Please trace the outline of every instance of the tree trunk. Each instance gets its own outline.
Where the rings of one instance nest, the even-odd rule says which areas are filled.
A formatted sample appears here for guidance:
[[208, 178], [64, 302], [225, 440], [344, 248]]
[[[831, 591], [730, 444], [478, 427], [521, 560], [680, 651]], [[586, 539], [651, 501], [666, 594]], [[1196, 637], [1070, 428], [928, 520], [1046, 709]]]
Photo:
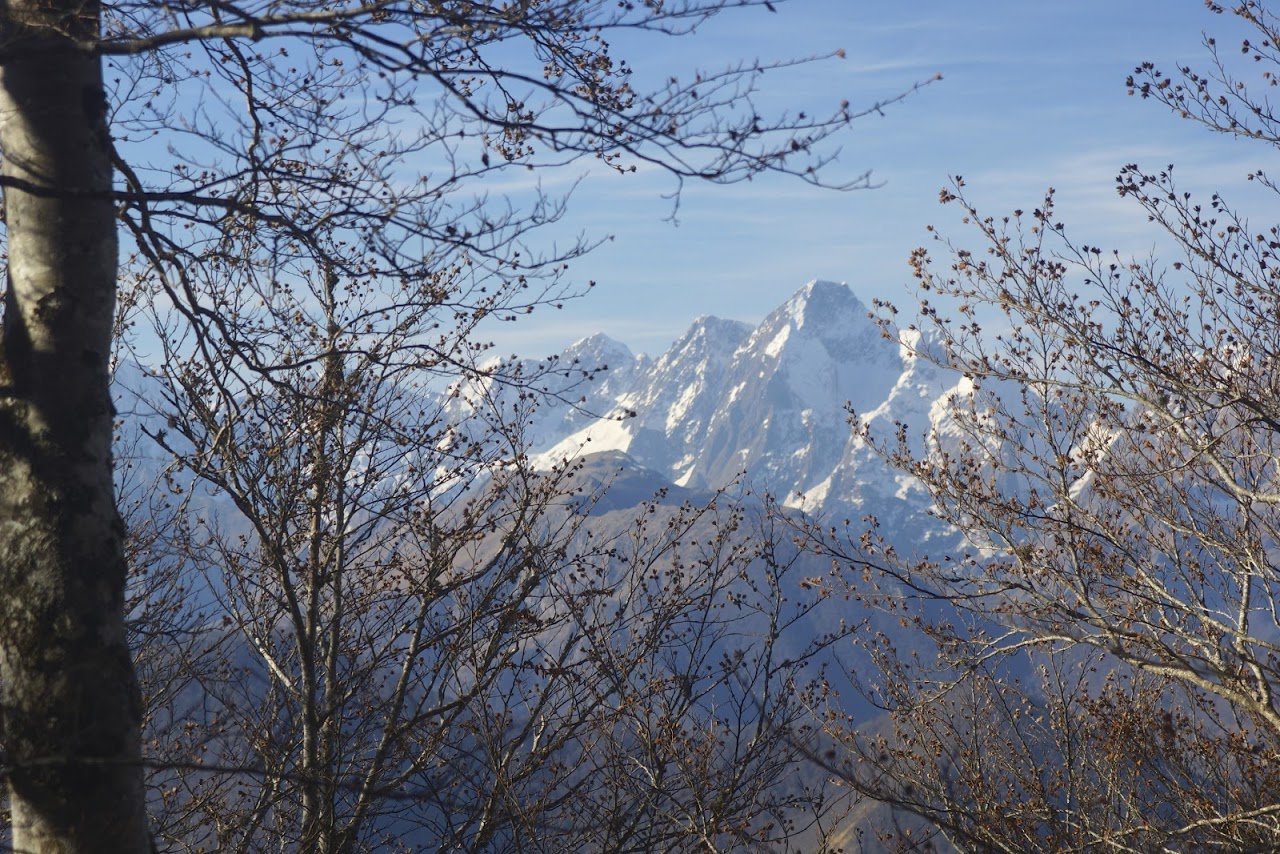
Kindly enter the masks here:
[[149, 849], [140, 758], [141, 704], [124, 632], [122, 527], [113, 496], [111, 453], [113, 417], [108, 380], [117, 255], [110, 149], [101, 61], [74, 43], [91, 43], [98, 36], [99, 6], [82, 0], [11, 0], [0, 4], [0, 140], [9, 264], [0, 349], [0, 687], [15, 849], [24, 852], [145, 852]]

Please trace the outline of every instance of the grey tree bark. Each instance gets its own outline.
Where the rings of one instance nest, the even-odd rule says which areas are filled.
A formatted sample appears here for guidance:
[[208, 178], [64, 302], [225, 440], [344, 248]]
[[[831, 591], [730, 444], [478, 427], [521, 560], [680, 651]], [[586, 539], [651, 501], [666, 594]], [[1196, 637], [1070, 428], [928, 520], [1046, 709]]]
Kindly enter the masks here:
[[100, 7], [81, 0], [11, 0], [0, 5], [0, 145], [8, 251], [8, 276], [0, 351], [0, 695], [15, 849], [24, 852], [136, 852], [148, 850], [139, 742], [140, 702], [124, 631], [122, 526], [113, 497], [111, 452], [113, 412], [108, 387], [108, 362], [115, 295], [117, 256], [110, 147], [100, 58], [75, 46], [98, 37]]

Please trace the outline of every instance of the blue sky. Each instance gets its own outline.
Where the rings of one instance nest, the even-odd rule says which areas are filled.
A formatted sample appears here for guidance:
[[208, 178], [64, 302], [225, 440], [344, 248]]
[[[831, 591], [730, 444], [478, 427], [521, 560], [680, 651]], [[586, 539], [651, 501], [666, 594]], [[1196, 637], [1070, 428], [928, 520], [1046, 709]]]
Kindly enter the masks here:
[[[1132, 254], [1149, 254], [1160, 241], [1135, 206], [1116, 197], [1112, 181], [1122, 164], [1176, 165], [1190, 188], [1229, 189], [1242, 185], [1245, 172], [1266, 164], [1266, 150], [1207, 133], [1153, 103], [1127, 96], [1123, 81], [1136, 64], [1148, 58], [1161, 67], [1206, 64], [1202, 33], [1215, 34], [1230, 53], [1244, 31], [1231, 17], [1210, 14], [1199, 0], [1072, 0], [915, 0], [895, 4], [864, 0], [786, 0], [775, 14], [758, 7], [724, 14], [690, 38], [614, 43], [615, 53], [645, 72], [683, 74], [744, 59], [780, 59], [844, 49], [847, 56], [764, 77], [762, 87], [772, 103], [803, 108], [868, 105], [939, 73], [944, 78], [900, 104], [856, 123], [844, 137], [836, 175], [852, 176], [871, 168], [882, 188], [841, 194], [774, 177], [736, 186], [686, 186], [676, 227], [665, 220], [672, 207], [661, 195], [673, 186], [662, 175], [587, 176], [576, 191], [566, 228], [614, 239], [571, 268], [575, 279], [597, 281], [595, 291], [560, 311], [537, 314], [500, 329], [499, 349], [535, 357], [556, 351], [581, 336], [602, 330], [640, 352], [659, 354], [697, 315], [710, 314], [756, 322], [812, 277], [846, 281], [865, 302], [877, 296], [910, 304], [909, 252], [927, 242], [930, 223], [962, 242], [968, 238], [952, 210], [938, 205], [938, 192], [951, 175], [964, 175], [973, 199], [992, 214], [1037, 204], [1047, 186], [1057, 188], [1061, 218], [1079, 239]], [[568, 182], [583, 172], [579, 169], [543, 180]]]

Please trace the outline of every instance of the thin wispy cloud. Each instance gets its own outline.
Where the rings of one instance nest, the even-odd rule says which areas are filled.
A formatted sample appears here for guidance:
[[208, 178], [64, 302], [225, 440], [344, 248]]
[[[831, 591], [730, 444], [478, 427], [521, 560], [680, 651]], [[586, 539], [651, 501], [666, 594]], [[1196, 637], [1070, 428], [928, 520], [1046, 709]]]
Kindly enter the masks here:
[[[1047, 186], [1057, 187], [1062, 218], [1092, 244], [1149, 254], [1154, 245], [1144, 214], [1114, 192], [1114, 177], [1126, 162], [1156, 167], [1174, 161], [1189, 189], [1222, 188], [1232, 199], [1258, 152], [1249, 145], [1226, 146], [1153, 103], [1126, 97], [1123, 77], [1145, 58], [1171, 68], [1180, 63], [1203, 64], [1202, 30], [1233, 26], [1229, 16], [1208, 15], [1198, 4], [1162, 4], [1158, 20], [1149, 5], [1084, 0], [1068, 5], [995, 0], [980, 5], [924, 0], [909, 8], [834, 0], [806, 0], [714, 19], [689, 41], [619, 39], [613, 47], [644, 75], [722, 68], [738, 60], [806, 56], [844, 49], [846, 57], [761, 76], [754, 102], [763, 115], [848, 103], [855, 112], [938, 71], [944, 78], [903, 102], [855, 122], [839, 142], [841, 152], [828, 177], [852, 177], [868, 170], [886, 186], [869, 192], [832, 193], [799, 182], [764, 179], [729, 188], [687, 183], [678, 210], [668, 198], [676, 182], [645, 170], [623, 177], [592, 173], [578, 186], [563, 228], [616, 238], [571, 267], [570, 276], [600, 284], [584, 302], [560, 315], [505, 326], [508, 340], [569, 341], [602, 329], [640, 350], [661, 351], [699, 313], [755, 320], [810, 277], [846, 280], [865, 301], [879, 294], [901, 301], [911, 283], [906, 257], [928, 239], [927, 224], [964, 229], [938, 201], [938, 191], [952, 175], [963, 174], [977, 200], [994, 213], [1037, 204]], [[566, 186], [583, 173], [575, 170], [554, 186]], [[510, 192], [530, 190], [512, 175]]]

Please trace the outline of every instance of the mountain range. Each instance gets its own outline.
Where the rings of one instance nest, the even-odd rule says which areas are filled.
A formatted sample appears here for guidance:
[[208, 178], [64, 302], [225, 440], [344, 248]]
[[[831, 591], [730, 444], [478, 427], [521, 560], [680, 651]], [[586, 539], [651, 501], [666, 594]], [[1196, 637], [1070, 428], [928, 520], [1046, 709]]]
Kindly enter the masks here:
[[576, 406], [551, 405], [533, 415], [525, 438], [537, 462], [547, 468], [559, 459], [609, 452], [609, 458], [644, 469], [673, 486], [703, 491], [744, 479], [754, 488], [771, 492], [784, 505], [824, 516], [876, 515], [884, 526], [916, 541], [945, 534], [927, 513], [929, 500], [908, 475], [891, 468], [848, 423], [854, 411], [882, 436], [892, 436], [897, 424], [905, 424], [909, 436], [947, 441], [946, 399], [968, 391], [968, 381], [919, 357], [920, 334], [908, 330], [901, 341], [889, 340], [846, 284], [811, 280], [756, 326], [711, 316], [700, 317], [659, 359], [633, 353], [627, 346], [601, 333], [582, 339], [554, 358], [555, 363], [605, 369], [573, 393], [582, 395]]

